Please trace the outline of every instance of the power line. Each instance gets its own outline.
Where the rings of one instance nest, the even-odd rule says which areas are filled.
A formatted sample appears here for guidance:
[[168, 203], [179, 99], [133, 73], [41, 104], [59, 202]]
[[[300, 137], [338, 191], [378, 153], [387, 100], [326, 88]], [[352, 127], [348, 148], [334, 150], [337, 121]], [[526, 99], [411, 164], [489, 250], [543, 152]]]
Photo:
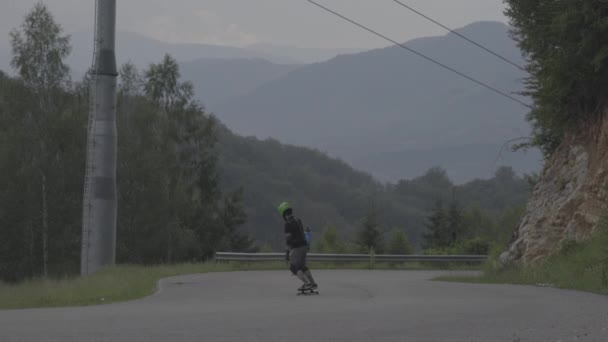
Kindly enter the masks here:
[[533, 108], [530, 105], [510, 95], [476, 79], [461, 72], [438, 61], [400, 43], [380, 33], [341, 14], [318, 3], [312, 0], [304, 0], [310, 3], [363, 29], [396, 45], [429, 61], [458, 75], [471, 81], [517, 103], [528, 108]]
[[450, 28], [436, 20], [426, 15], [406, 4], [398, 0], [392, 0], [396, 3], [411, 11], [420, 16], [430, 21], [454, 34], [461, 38], [478, 47], [493, 55], [502, 60], [523, 71], [528, 72], [525, 68], [494, 51], [480, 44]]

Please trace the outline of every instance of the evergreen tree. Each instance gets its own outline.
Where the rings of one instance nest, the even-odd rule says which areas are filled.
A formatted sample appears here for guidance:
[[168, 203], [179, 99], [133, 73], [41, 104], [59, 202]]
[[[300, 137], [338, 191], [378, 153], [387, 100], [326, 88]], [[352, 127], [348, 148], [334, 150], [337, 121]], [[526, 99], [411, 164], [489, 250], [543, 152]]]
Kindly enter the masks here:
[[359, 232], [357, 239], [357, 244], [362, 251], [366, 253], [373, 251], [377, 254], [382, 254], [384, 249], [382, 234], [379, 228], [377, 220], [377, 212], [373, 204], [368, 210], [367, 214], [364, 220], [362, 229]]
[[449, 246], [450, 240], [448, 230], [448, 217], [444, 208], [442, 199], [440, 197], [436, 202], [434, 207], [428, 217], [426, 226], [427, 232], [424, 236], [424, 248], [427, 249], [444, 248]]
[[454, 196], [447, 213], [447, 234], [446, 239], [449, 245], [453, 245], [459, 240], [464, 238], [464, 230], [462, 209], [460, 207]]
[[239, 189], [225, 197], [223, 203], [223, 207], [221, 210], [220, 222], [223, 233], [225, 235], [223, 245], [223, 251], [238, 252], [254, 252], [258, 250], [258, 248], [254, 246], [254, 241], [250, 236], [243, 234], [238, 231], [238, 228], [246, 222], [247, 216], [242, 202], [243, 200], [243, 189]]
[[387, 252], [393, 255], [406, 255], [413, 254], [413, 249], [409, 242], [405, 233], [403, 230], [395, 230], [392, 235], [391, 239], [390, 239]]

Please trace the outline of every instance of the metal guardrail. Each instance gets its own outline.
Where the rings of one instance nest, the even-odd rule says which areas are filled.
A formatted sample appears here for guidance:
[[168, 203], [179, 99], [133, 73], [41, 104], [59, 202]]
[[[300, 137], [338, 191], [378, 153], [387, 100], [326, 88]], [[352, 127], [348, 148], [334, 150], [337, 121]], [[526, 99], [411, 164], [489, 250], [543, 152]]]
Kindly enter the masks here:
[[[482, 263], [487, 260], [487, 255], [382, 255], [360, 254], [322, 254], [312, 253], [307, 255], [307, 260], [312, 261], [343, 262], [453, 262], [476, 263]], [[274, 261], [285, 261], [285, 253], [243, 253], [217, 252], [215, 255], [216, 262], [232, 261], [249, 262]]]

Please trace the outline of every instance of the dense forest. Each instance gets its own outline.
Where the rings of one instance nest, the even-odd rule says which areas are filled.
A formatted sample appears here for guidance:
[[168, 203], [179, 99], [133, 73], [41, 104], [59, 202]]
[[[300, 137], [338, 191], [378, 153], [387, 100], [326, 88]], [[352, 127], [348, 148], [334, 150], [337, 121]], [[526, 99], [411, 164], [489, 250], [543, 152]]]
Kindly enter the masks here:
[[[455, 186], [442, 168], [433, 168], [420, 177], [391, 184], [384, 184], [319, 151], [234, 134], [194, 100], [192, 84], [180, 81], [179, 65], [169, 55], [142, 71], [128, 63], [121, 67], [118, 94], [118, 197], [119, 203], [117, 262], [149, 264], [205, 260], [218, 251], [280, 250], [284, 248], [280, 219], [276, 213], [276, 204], [287, 199], [313, 232], [315, 250], [331, 252], [362, 251], [409, 253], [424, 248], [435, 253], [485, 253], [490, 245], [507, 239], [530, 192], [532, 178], [518, 176], [508, 167], [499, 168], [494, 178]], [[44, 6], [39, 4], [32, 10], [21, 27], [12, 32], [14, 78], [0, 72], [0, 279], [11, 281], [40, 276], [51, 276], [77, 273], [79, 265], [82, 205], [90, 76], [73, 83], [64, 60], [70, 51], [69, 39]]]
[[[471, 217], [471, 225], [490, 241], [495, 241], [493, 235], [503, 215], [522, 210], [531, 191], [534, 179], [528, 176], [520, 177], [509, 167], [499, 167], [493, 178], [486, 180], [477, 180], [457, 186], [449, 179], [446, 170], [438, 167], [430, 169], [422, 176], [409, 180], [403, 180], [395, 184], [385, 184], [378, 182], [367, 174], [355, 170], [340, 160], [333, 159], [316, 150], [282, 144], [272, 139], [262, 141], [252, 137], [245, 138], [233, 134], [228, 130], [222, 127], [219, 138], [221, 184], [229, 190], [243, 185], [245, 207], [248, 219], [243, 229], [257, 239], [259, 246], [266, 245], [270, 249], [277, 251], [283, 248], [280, 217], [275, 214], [275, 204], [287, 198], [295, 207], [297, 213], [312, 230], [314, 236], [320, 236], [328, 229], [334, 229], [345, 244], [356, 244], [357, 234], [362, 228], [370, 210], [375, 210], [377, 224], [385, 240], [390, 239], [395, 231], [404, 231], [413, 247], [419, 250], [423, 245], [428, 218], [439, 199], [447, 205], [455, 203], [464, 216]], [[514, 228], [516, 221], [501, 227], [509, 235]]]
[[526, 94], [532, 97], [535, 105], [528, 116], [534, 128], [533, 136], [529, 145], [539, 146], [547, 156], [555, 150], [566, 135], [598, 122], [602, 118], [607, 98], [605, 91], [608, 80], [608, 49], [605, 44], [608, 31], [608, 2], [593, 0], [569, 1], [539, 0], [506, 0], [508, 7], [506, 14], [510, 19], [513, 28], [513, 33], [528, 61], [526, 68], [530, 75], [527, 80], [527, 89]]

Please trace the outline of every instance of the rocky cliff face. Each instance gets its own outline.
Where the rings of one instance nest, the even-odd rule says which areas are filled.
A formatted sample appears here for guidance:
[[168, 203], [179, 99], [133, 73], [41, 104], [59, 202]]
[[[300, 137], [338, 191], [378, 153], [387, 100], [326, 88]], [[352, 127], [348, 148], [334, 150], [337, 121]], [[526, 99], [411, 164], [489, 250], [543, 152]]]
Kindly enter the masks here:
[[515, 232], [509, 249], [500, 256], [501, 263], [506, 264], [515, 262], [534, 263], [557, 251], [564, 240], [581, 240], [589, 237], [597, 226], [607, 207], [608, 193], [608, 119], [594, 130], [585, 136], [571, 137], [566, 139], [547, 162], [533, 193], [522, 221]]

